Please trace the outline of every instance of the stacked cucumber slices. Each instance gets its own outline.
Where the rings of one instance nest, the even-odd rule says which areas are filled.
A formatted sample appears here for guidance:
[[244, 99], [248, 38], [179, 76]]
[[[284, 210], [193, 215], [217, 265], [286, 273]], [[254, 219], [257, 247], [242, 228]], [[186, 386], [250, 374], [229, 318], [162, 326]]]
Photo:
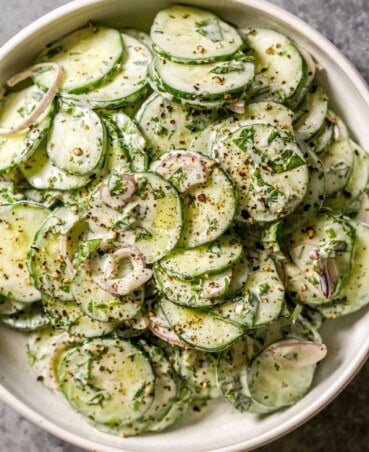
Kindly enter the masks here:
[[62, 392], [70, 404], [96, 427], [108, 433], [125, 436], [162, 431], [210, 399], [223, 398], [239, 411], [265, 414], [296, 403], [310, 389], [317, 366], [327, 352], [318, 331], [324, 319], [349, 314], [368, 304], [369, 227], [367, 221], [369, 156], [352, 138], [343, 120], [331, 110], [327, 95], [315, 76], [317, 65], [309, 54], [280, 32], [265, 28], [237, 29], [209, 11], [176, 4], [156, 14], [150, 35], [135, 29], [120, 30], [91, 23], [46, 47], [33, 66], [7, 81], [0, 107], [0, 319], [6, 326], [30, 333], [26, 352], [38, 378], [50, 389]]

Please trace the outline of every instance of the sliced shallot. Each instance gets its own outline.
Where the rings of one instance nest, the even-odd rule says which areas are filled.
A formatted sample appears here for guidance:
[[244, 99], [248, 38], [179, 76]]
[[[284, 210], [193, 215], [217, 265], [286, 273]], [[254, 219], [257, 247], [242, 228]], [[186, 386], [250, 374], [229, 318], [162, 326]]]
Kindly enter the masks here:
[[56, 71], [55, 79], [51, 86], [45, 94], [37, 107], [33, 110], [31, 114], [18, 124], [15, 126], [7, 128], [0, 128], [0, 135], [6, 136], [16, 134], [25, 130], [35, 123], [40, 116], [41, 116], [51, 103], [55, 97], [63, 81], [63, 73], [61, 67], [55, 63], [41, 63], [35, 65], [16, 75], [7, 81], [7, 86], [12, 87], [20, 82], [32, 76], [41, 70], [48, 67], [53, 67]]
[[328, 299], [332, 296], [334, 289], [335, 283], [338, 278], [338, 273], [336, 265], [333, 259], [321, 259], [320, 264], [321, 268], [320, 279], [321, 290], [325, 298]]
[[170, 327], [164, 315], [160, 309], [158, 309], [157, 313], [150, 316], [150, 320], [149, 327], [150, 331], [156, 336], [166, 342], [183, 348], [189, 348], [187, 344], [180, 339], [176, 334]]
[[[140, 287], [148, 281], [152, 276], [152, 270], [146, 267], [145, 266], [145, 261], [140, 251], [135, 247], [126, 245], [116, 251], [107, 258], [104, 268], [104, 276], [93, 276], [92, 279], [102, 289], [114, 295], [120, 296], [124, 296]], [[121, 278], [114, 278], [114, 272], [116, 274], [120, 261], [127, 259], [131, 262], [133, 269], [129, 274]]]
[[136, 181], [133, 175], [124, 173], [120, 175], [121, 180], [125, 188], [124, 192], [118, 195], [112, 195], [111, 191], [107, 183], [101, 183], [99, 190], [101, 199], [103, 203], [110, 207], [115, 209], [119, 208], [124, 207], [131, 198], [135, 192], [137, 187]]
[[295, 247], [290, 251], [292, 251], [291, 256], [299, 256], [301, 252], [306, 249], [308, 250], [311, 249], [309, 256], [310, 259], [317, 262], [318, 269], [315, 271], [318, 273], [320, 280], [320, 290], [325, 299], [330, 299], [334, 291], [334, 289], [339, 278], [338, 271], [334, 259], [330, 258], [322, 257], [313, 244], [303, 244]]
[[288, 340], [280, 341], [269, 346], [268, 350], [272, 355], [276, 362], [284, 366], [299, 368], [313, 365], [324, 359], [327, 353], [327, 349], [325, 345], [309, 341], [292, 339]]
[[238, 114], [241, 114], [245, 112], [245, 100], [241, 99], [227, 105], [226, 108], [231, 111]]
[[181, 173], [176, 182], [176, 187], [178, 191], [183, 193], [195, 185], [205, 183], [209, 176], [211, 171], [211, 167], [208, 161], [206, 160], [200, 155], [194, 152], [178, 151], [172, 152], [166, 157], [156, 162], [153, 166], [153, 170], [158, 173], [167, 178], [175, 175], [175, 173]]
[[337, 267], [334, 259], [330, 258], [321, 257], [318, 252], [312, 252], [310, 255], [311, 259], [317, 261], [319, 265], [320, 288], [323, 295], [326, 299], [330, 299], [332, 295], [337, 281], [339, 277]]

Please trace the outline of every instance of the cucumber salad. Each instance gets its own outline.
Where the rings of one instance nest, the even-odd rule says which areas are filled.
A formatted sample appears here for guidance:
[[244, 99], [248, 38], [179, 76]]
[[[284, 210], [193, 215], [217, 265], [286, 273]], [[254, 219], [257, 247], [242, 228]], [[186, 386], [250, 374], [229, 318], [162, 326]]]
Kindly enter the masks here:
[[0, 99], [0, 320], [8, 327], [29, 333], [26, 353], [38, 381], [63, 394], [68, 403], [98, 429], [121, 437], [161, 431], [215, 399], [222, 398], [240, 412], [270, 413], [298, 402], [310, 389], [317, 368], [328, 352], [318, 331], [324, 321], [357, 311], [369, 302], [369, 247], [368, 204], [369, 155], [351, 137], [344, 120], [331, 110], [329, 99], [316, 74], [321, 70], [314, 57], [282, 33], [268, 28], [236, 28], [209, 11], [175, 4], [157, 13], [149, 34], [132, 28], [115, 29], [93, 22], [47, 46], [28, 69], [8, 79]]

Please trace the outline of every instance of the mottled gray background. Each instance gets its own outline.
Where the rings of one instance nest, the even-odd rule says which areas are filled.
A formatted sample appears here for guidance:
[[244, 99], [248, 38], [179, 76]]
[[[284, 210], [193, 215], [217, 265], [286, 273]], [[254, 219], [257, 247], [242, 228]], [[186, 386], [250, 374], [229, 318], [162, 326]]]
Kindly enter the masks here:
[[[270, 445], [260, 449], [259, 452], [318, 452], [322, 451], [369, 452], [369, 362], [343, 393], [320, 414], [294, 432]], [[271, 0], [276, 4], [283, 7], [306, 21], [319, 30], [343, 51], [369, 82], [369, 0]], [[11, 408], [0, 402], [0, 452], [80, 452], [81, 450], [54, 437], [35, 426], [20, 416]], [[67, 2], [63, 0], [0, 0], [0, 45], [22, 28], [45, 13]]]

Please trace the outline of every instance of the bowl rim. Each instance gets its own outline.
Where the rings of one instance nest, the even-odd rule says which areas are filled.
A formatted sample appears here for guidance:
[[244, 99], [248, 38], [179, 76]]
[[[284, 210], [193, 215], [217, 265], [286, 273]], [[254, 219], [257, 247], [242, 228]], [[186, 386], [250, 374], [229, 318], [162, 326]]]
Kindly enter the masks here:
[[[227, 452], [239, 450], [250, 450], [260, 447], [278, 439], [296, 429], [316, 415], [338, 396], [353, 379], [364, 365], [369, 356], [369, 332], [366, 340], [362, 344], [359, 352], [340, 375], [335, 384], [297, 415], [286, 422], [273, 428], [257, 438], [248, 439], [231, 445], [215, 449], [216, 452]], [[337, 47], [318, 31], [298, 17], [282, 8], [263, 0], [231, 0], [235, 3], [251, 7], [274, 16], [284, 23], [298, 27], [300, 33], [307, 37], [307, 40], [328, 52], [349, 78], [369, 108], [369, 93], [368, 84], [356, 68]], [[0, 383], [0, 398], [23, 416], [36, 425], [57, 437], [84, 449], [112, 452], [117, 450], [131, 452], [126, 449], [98, 445], [93, 441], [81, 437], [53, 423], [18, 399]], [[65, 15], [69, 14], [83, 7], [105, 3], [105, 0], [74, 0], [53, 10], [37, 19], [21, 30], [6, 42], [0, 49], [0, 61], [15, 48], [22, 43], [35, 32], [50, 25]]]

